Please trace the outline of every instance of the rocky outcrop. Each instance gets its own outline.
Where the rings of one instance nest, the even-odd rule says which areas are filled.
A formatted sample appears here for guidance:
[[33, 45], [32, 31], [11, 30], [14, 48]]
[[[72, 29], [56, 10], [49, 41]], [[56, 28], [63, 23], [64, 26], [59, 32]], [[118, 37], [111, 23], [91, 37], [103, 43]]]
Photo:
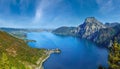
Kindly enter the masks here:
[[96, 36], [91, 39], [89, 40], [91, 40], [98, 44], [105, 46], [110, 46], [111, 44], [110, 45], [111, 41], [113, 42], [116, 37], [116, 40], [120, 42], [120, 37], [119, 39], [120, 31], [120, 25], [117, 25], [117, 26], [105, 28], [106, 29], [101, 29], [94, 34]]
[[89, 17], [85, 19], [84, 23], [80, 25], [77, 27], [61, 27], [53, 31], [55, 33], [62, 35], [73, 35], [71, 36], [75, 35], [73, 36], [78, 36], [78, 37], [87, 39], [92, 41], [103, 46], [107, 46], [105, 47], [113, 45], [111, 44], [116, 37], [116, 39], [120, 44], [120, 24], [118, 23], [108, 23], [104, 24], [99, 21], [94, 17]]
[[94, 17], [89, 17], [85, 19], [84, 23], [79, 26], [78, 29], [78, 35], [79, 33], [80, 37], [90, 39], [92, 38], [93, 34], [101, 29], [106, 28], [106, 26], [105, 26], [99, 21]]

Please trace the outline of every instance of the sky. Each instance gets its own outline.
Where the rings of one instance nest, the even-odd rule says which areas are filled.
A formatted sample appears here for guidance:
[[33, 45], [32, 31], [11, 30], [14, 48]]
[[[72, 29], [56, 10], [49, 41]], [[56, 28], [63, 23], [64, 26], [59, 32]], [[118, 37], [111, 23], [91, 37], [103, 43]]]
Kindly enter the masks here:
[[100, 21], [104, 23], [107, 22], [111, 22], [109, 23], [116, 22], [120, 22], [120, 0], [0, 0], [0, 27], [4, 27], [21, 28], [56, 28], [62, 26], [77, 26], [83, 23], [86, 17], [95, 17]]

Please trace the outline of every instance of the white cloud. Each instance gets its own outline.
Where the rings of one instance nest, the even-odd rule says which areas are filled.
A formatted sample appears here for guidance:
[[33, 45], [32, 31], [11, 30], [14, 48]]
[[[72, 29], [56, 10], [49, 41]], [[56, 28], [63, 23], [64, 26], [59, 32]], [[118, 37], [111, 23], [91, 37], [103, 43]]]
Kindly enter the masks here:
[[44, 12], [48, 9], [54, 7], [56, 7], [54, 6], [62, 1], [63, 0], [43, 0], [39, 1], [39, 3], [36, 9], [35, 18], [34, 16], [33, 23], [39, 23], [37, 22], [41, 21], [42, 17], [44, 16]]
[[113, 0], [96, 0], [97, 3], [99, 7], [99, 12], [103, 14], [104, 14], [108, 13], [112, 11], [117, 7], [115, 6], [114, 5]]

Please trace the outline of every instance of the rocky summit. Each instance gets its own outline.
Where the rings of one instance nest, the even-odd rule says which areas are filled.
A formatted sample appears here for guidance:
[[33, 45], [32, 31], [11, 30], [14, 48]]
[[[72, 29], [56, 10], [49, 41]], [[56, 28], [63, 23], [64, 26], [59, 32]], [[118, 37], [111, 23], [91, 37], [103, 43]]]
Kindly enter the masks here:
[[[116, 36], [117, 38], [117, 40], [120, 44], [120, 38], [118, 38], [120, 33], [120, 23], [115, 23], [117, 22], [113, 23], [108, 23], [104, 24], [96, 19], [95, 17], [87, 17], [83, 23], [84, 24], [82, 24], [77, 27], [71, 28], [69, 27], [63, 28], [65, 27], [61, 27], [55, 30], [54, 31], [55, 34], [60, 34], [60, 35], [64, 34], [65, 35], [69, 35], [74, 36], [72, 35], [79, 37], [80, 38], [84, 38], [92, 41], [96, 43], [106, 47], [106, 46], [110, 46], [112, 42], [115, 38]], [[70, 30], [64, 31], [67, 29], [66, 28]]]
[[92, 37], [90, 36], [94, 36], [92, 35], [97, 31], [98, 31], [103, 28], [106, 28], [106, 26], [105, 26], [99, 21], [94, 17], [89, 17], [85, 19], [84, 23], [79, 26], [78, 29], [78, 35], [79, 33], [80, 37], [90, 39]]

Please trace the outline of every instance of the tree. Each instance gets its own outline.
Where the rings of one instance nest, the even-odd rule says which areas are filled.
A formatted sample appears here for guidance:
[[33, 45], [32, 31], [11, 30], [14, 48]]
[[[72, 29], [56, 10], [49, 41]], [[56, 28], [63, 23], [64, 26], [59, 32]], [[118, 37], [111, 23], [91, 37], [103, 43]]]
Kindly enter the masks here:
[[0, 63], [0, 69], [10, 69], [9, 61], [7, 55], [4, 53], [2, 53], [2, 55]]
[[108, 58], [109, 68], [112, 69], [120, 69], [120, 44], [116, 43], [118, 42], [116, 41], [115, 40], [111, 49], [113, 49], [109, 51], [109, 58], [108, 56], [109, 60]]

